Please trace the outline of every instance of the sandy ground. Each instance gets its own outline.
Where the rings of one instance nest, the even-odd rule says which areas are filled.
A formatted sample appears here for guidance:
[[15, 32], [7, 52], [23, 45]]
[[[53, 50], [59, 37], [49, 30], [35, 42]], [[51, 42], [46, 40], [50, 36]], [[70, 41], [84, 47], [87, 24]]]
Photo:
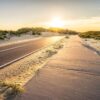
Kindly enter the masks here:
[[64, 46], [64, 48], [59, 51], [58, 54], [57, 54], [50, 58], [50, 59], [43, 68], [42, 67], [38, 74], [29, 81], [25, 86], [25, 88], [27, 91], [21, 95], [18, 96], [14, 99], [14, 98], [10, 100], [99, 100], [100, 100], [100, 56], [96, 54], [95, 54], [93, 50], [89, 49], [83, 45], [83, 42], [81, 38], [76, 36], [72, 36], [66, 43]]
[[90, 39], [84, 39], [84, 42], [97, 50], [100, 51], [100, 40]]
[[63, 39], [59, 41], [43, 49], [42, 49], [39, 51], [23, 59], [21, 59], [21, 60], [14, 63], [0, 70], [0, 80], [7, 83], [8, 84], [17, 84], [22, 86], [32, 78], [45, 63], [48, 62], [49, 58], [53, 55], [57, 53], [60, 48], [62, 48], [63, 44], [64, 46], [64, 41], [67, 41], [67, 39]]
[[[23, 85], [25, 83], [22, 81], [23, 79], [21, 79], [23, 75], [22, 74], [25, 74], [26, 77], [26, 73], [30, 74], [30, 71], [27, 70], [32, 70], [32, 71], [31, 75], [33, 73], [33, 69], [35, 73], [35, 68], [38, 69], [38, 65], [39, 66], [48, 60], [46, 59], [48, 58], [52, 55], [56, 53], [59, 48], [60, 44], [61, 46], [62, 44], [61, 40], [60, 42], [58, 42], [43, 49], [29, 56], [23, 59], [21, 59], [21, 60], [14, 63], [2, 69], [0, 69], [0, 80], [7, 81], [5, 82], [9, 81], [10, 82], [11, 80], [11, 83], [15, 83]], [[18, 80], [16, 80], [15, 76], [16, 78], [17, 76]], [[25, 77], [23, 77], [24, 78], [25, 81]], [[28, 74], [27, 76], [29, 76]], [[21, 76], [20, 75], [21, 73]]]
[[8, 45], [22, 42], [29, 41], [35, 39], [33, 40], [41, 38], [40, 36], [28, 35], [21, 35], [20, 37], [16, 36], [14, 36], [9, 39], [4, 40], [0, 40], [0, 46]]

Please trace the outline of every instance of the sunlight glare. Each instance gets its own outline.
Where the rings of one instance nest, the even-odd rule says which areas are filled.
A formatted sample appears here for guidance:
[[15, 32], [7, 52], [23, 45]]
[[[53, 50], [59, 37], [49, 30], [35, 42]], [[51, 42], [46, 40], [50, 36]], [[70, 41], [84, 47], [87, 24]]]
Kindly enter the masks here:
[[57, 18], [52, 18], [54, 19], [50, 22], [49, 26], [52, 27], [64, 27], [64, 23], [60, 18], [56, 17]]

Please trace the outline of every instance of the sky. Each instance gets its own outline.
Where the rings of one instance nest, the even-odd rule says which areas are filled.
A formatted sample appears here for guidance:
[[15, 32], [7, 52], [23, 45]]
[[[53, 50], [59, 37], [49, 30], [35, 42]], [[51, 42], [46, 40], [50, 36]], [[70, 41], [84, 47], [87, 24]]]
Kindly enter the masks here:
[[64, 22], [64, 26], [62, 27], [67, 28], [72, 30], [81, 31], [98, 30], [100, 30], [100, 0], [0, 0], [0, 29], [15, 30], [22, 27], [32, 27], [37, 26], [50, 27], [48, 23], [50, 23], [53, 19], [58, 18], [60, 19], [60, 21]]

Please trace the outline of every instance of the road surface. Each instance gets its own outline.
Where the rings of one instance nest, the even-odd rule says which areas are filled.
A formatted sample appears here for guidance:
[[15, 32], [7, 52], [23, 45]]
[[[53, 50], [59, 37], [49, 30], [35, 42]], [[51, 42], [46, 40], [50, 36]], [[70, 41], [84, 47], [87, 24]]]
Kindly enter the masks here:
[[25, 55], [30, 53], [31, 52], [35, 51], [41, 48], [49, 45], [57, 41], [63, 37], [56, 36], [54, 37], [45, 37], [37, 40], [33, 40], [26, 42], [14, 44], [6, 46], [4, 46], [0, 47], [0, 67], [2, 67], [4, 65], [8, 64], [8, 63], [17, 59]]
[[98, 55], [93, 51], [87, 48], [82, 45], [83, 42], [81, 40], [78, 36], [72, 36], [66, 44], [64, 48], [57, 54], [51, 58], [49, 62], [39, 71], [38, 72], [35, 77], [32, 78], [25, 86], [26, 92], [12, 100], [100, 100], [100, 56]]

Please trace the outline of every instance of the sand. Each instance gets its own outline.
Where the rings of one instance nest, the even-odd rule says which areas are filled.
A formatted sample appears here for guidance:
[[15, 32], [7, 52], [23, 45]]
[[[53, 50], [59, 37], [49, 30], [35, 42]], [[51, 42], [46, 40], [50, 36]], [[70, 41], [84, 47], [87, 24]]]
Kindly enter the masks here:
[[100, 40], [90, 39], [84, 39], [84, 41], [85, 43], [99, 51], [100, 51]]
[[20, 37], [16, 36], [14, 36], [9, 39], [4, 40], [0, 40], [0, 47], [3, 46], [13, 44], [24, 42], [30, 41], [34, 39], [35, 40], [41, 38], [41, 36], [27, 35], [21, 35]]

